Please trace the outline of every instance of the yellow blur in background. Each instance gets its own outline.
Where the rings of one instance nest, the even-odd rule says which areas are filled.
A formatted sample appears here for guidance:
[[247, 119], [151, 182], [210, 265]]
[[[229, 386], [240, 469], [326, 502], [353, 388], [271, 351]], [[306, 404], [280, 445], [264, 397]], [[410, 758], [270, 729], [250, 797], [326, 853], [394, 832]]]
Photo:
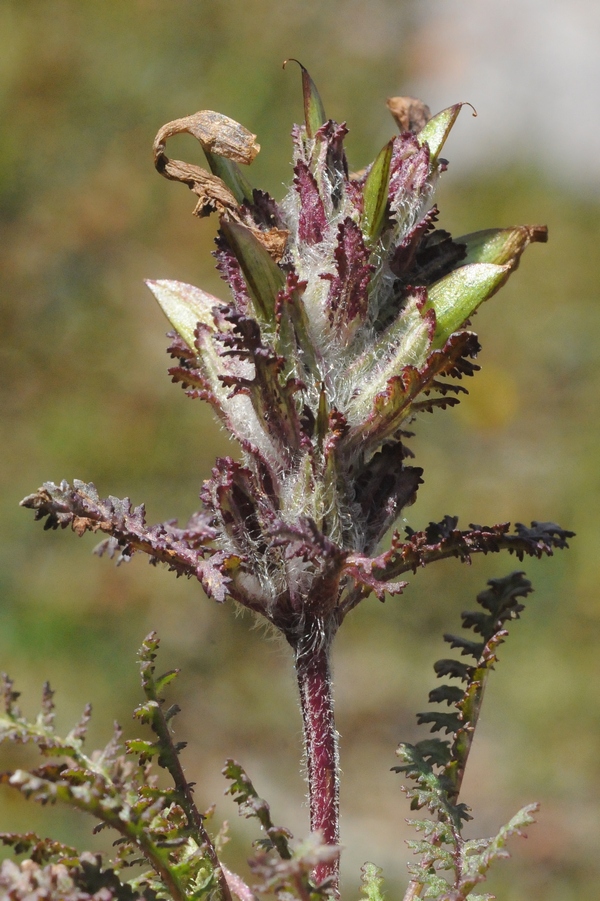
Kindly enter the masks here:
[[[163, 637], [159, 666], [183, 668], [172, 694], [184, 710], [174, 722], [178, 740], [189, 741], [183, 759], [201, 808], [217, 801], [216, 820], [230, 819], [232, 840], [225, 853], [232, 867], [243, 868], [255, 830], [238, 816], [220, 773], [225, 757], [237, 757], [272, 806], [274, 820], [305, 836], [309, 820], [300, 768], [301, 732], [290, 654], [246, 617], [206, 600], [200, 588], [137, 559], [119, 568], [92, 555], [94, 537], [43, 531], [17, 503], [46, 480], [93, 479], [100, 492], [146, 502], [149, 522], [190, 515], [215, 457], [235, 450], [199, 401], [190, 401], [167, 377], [166, 322], [141, 280], [172, 277], [227, 296], [210, 257], [217, 221], [192, 219], [193, 198], [183, 187], [163, 181], [152, 169], [151, 142], [162, 123], [207, 107], [228, 114], [256, 133], [263, 149], [248, 174], [253, 183], [280, 198], [291, 177], [290, 127], [303, 116], [299, 75], [280, 66], [285, 57], [299, 57], [319, 86], [328, 115], [348, 123], [351, 169], [366, 165], [395, 131], [384, 99], [408, 91], [428, 67], [428, 46], [437, 52], [429, 74], [444, 105], [473, 98], [449, 95], [443, 65], [444, 30], [431, 3], [427, 16], [416, 0], [312, 3], [299, 0], [113, 0], [83, 4], [74, 0], [4, 0], [0, 7], [0, 257], [1, 281], [0, 666], [14, 677], [27, 713], [34, 716], [45, 678], [57, 689], [58, 729], [70, 730], [88, 699], [94, 707], [89, 747], [107, 742], [116, 718], [132, 738], [131, 713], [140, 696], [134, 653], [151, 628]], [[492, 834], [519, 807], [537, 798], [543, 807], [527, 842], [513, 844], [514, 860], [496, 867], [488, 889], [507, 901], [596, 901], [598, 878], [600, 710], [597, 644], [600, 630], [598, 391], [600, 379], [597, 250], [600, 237], [600, 186], [584, 190], [537, 164], [530, 154], [483, 158], [476, 168], [453, 167], [454, 134], [445, 148], [451, 163], [438, 192], [442, 226], [457, 236], [484, 227], [547, 223], [551, 243], [528, 250], [516, 275], [473, 321], [483, 346], [471, 393], [458, 409], [420, 417], [412, 446], [426, 479], [406, 522], [417, 529], [449, 512], [468, 522], [552, 520], [579, 533], [568, 552], [522, 565], [536, 589], [521, 622], [514, 624], [490, 683], [463, 793], [476, 814], [472, 834]], [[522, 567], [513, 557], [477, 558], [471, 567], [449, 560], [416, 575], [404, 595], [381, 604], [369, 599], [344, 624], [334, 650], [338, 726], [341, 733], [343, 892], [356, 896], [359, 867], [367, 859], [385, 867], [390, 898], [400, 896], [406, 877], [408, 808], [392, 768], [397, 742], [426, 736], [414, 723], [435, 683], [432, 662], [447, 653], [441, 633], [458, 630], [460, 611], [470, 608], [488, 578]], [[3, 788], [0, 794], [0, 830], [36, 830], [80, 847], [108, 848], [106, 836], [91, 837], [92, 822], [71, 811], [38, 809]], [[0, 753], [0, 770], [33, 763], [29, 748], [6, 747]], [[172, 151], [186, 160], [200, 159], [193, 140], [174, 137]], [[454, 129], [476, 134], [479, 123], [464, 116]], [[531, 85], [545, 103], [544, 81]], [[566, 116], [556, 127], [576, 127]]]

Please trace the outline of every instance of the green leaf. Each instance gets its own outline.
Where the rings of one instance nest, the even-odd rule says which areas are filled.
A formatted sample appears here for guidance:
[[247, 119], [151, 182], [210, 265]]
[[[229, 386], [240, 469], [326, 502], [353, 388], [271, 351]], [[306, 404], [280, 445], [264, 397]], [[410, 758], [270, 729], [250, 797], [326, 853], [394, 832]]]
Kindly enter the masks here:
[[288, 61], [295, 62], [300, 66], [302, 73], [302, 83], [304, 106], [304, 111], [306, 130], [309, 137], [313, 138], [318, 129], [327, 121], [326, 115], [323, 104], [316, 86], [305, 67], [297, 59], [291, 58], [284, 62], [284, 68]]
[[530, 243], [546, 243], [548, 236], [547, 228], [543, 226], [519, 226], [500, 229], [488, 229], [468, 234], [456, 239], [456, 243], [466, 245], [467, 251], [463, 264], [478, 263], [490, 263], [498, 265], [509, 265], [515, 269], [522, 253]]
[[463, 848], [462, 859], [462, 876], [458, 887], [462, 897], [468, 894], [478, 884], [484, 881], [490, 867], [495, 860], [509, 857], [506, 847], [508, 840], [514, 836], [524, 836], [523, 830], [535, 822], [534, 814], [538, 811], [539, 805], [535, 803], [524, 807], [504, 826], [500, 830], [495, 838], [486, 840], [481, 853], [473, 853], [472, 842], [466, 842]]
[[430, 159], [432, 164], [436, 161], [464, 103], [458, 103], [440, 112], [431, 119], [417, 135], [417, 139], [422, 146], [426, 142], [430, 149]]
[[448, 762], [450, 758], [450, 747], [448, 742], [440, 739], [430, 738], [418, 742], [415, 747], [423, 759], [427, 760], [430, 765], [436, 765], [445, 766]]
[[275, 306], [277, 295], [284, 285], [284, 275], [265, 247], [248, 228], [234, 221], [222, 219], [221, 226], [224, 236], [232, 249], [242, 269], [249, 292], [255, 304], [255, 311], [262, 324], [274, 327], [275, 321]]
[[198, 288], [181, 282], [170, 280], [146, 280], [146, 284], [152, 292], [172, 326], [191, 349], [195, 348], [195, 338], [194, 333], [199, 321], [214, 330], [214, 322], [211, 310], [216, 305], [221, 305], [221, 301], [217, 298]]
[[384, 896], [382, 890], [383, 880], [381, 868], [370, 862], [366, 862], [361, 868], [361, 891], [368, 901], [383, 901]]
[[172, 682], [178, 675], [180, 671], [178, 668], [173, 670], [169, 671], [164, 674], [156, 679], [154, 684], [154, 688], [156, 695], [160, 695], [164, 688]]
[[391, 162], [393, 149], [393, 142], [391, 139], [382, 149], [373, 163], [366, 180], [363, 191], [364, 205], [361, 223], [361, 227], [365, 237], [371, 241], [376, 240], [380, 232], [388, 201], [388, 194]]
[[134, 739], [125, 741], [125, 746], [127, 754], [132, 754], [139, 755], [139, 764], [142, 765], [144, 764], [153, 757], [159, 755], [161, 750], [157, 743], [139, 739]]
[[511, 270], [511, 266], [502, 266], [489, 263], [477, 263], [462, 266], [432, 285], [428, 290], [428, 298], [424, 310], [434, 309], [436, 316], [436, 327], [433, 344], [435, 350], [443, 347], [449, 336], [462, 327], [479, 306], [499, 289], [506, 280]]
[[209, 151], [205, 149], [205, 155], [210, 168], [211, 172], [222, 180], [232, 193], [239, 204], [245, 201], [253, 204], [253, 190], [251, 184], [245, 176], [236, 162]]
[[277, 827], [273, 824], [268, 803], [258, 795], [249, 777], [241, 765], [231, 758], [226, 761], [226, 765], [222, 772], [225, 777], [232, 782], [226, 793], [231, 795], [238, 806], [240, 815], [249, 818], [257, 818], [282, 860], [290, 860], [292, 855], [288, 843], [291, 833], [283, 827]]

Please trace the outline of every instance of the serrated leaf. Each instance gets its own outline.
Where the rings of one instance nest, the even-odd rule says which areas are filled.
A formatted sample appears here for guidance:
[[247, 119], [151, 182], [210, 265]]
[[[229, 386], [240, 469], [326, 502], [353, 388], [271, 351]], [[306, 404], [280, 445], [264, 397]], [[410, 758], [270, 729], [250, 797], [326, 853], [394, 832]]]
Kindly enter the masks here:
[[417, 720], [419, 724], [431, 724], [431, 732], [445, 730], [447, 734], [453, 734], [460, 728], [461, 722], [457, 714], [451, 713], [444, 713], [436, 711], [417, 713]]
[[383, 882], [382, 869], [371, 862], [366, 862], [361, 868], [361, 893], [370, 901], [383, 901], [384, 895], [382, 890]]
[[289, 860], [293, 857], [287, 841], [292, 837], [291, 833], [283, 827], [274, 826], [271, 817], [269, 804], [258, 795], [250, 779], [242, 766], [236, 760], [228, 759], [222, 773], [232, 783], [225, 793], [231, 795], [238, 806], [240, 815], [249, 818], [257, 818], [268, 836], [270, 844], [277, 850], [279, 857], [283, 860]]
[[463, 690], [460, 687], [456, 686], [443, 685], [429, 692], [429, 701], [432, 703], [438, 703], [446, 701], [449, 705], [454, 704], [462, 699], [464, 694]]
[[493, 839], [488, 839], [481, 853], [465, 853], [461, 854], [463, 866], [459, 889], [464, 897], [478, 884], [484, 881], [488, 870], [495, 860], [509, 857], [506, 847], [508, 840], [515, 835], [522, 836], [524, 829], [535, 822], [533, 814], [539, 809], [539, 804], [532, 804], [524, 807], [503, 827]]
[[139, 739], [135, 739], [125, 741], [126, 753], [139, 756], [139, 764], [142, 766], [154, 757], [160, 755], [161, 751], [157, 743]]
[[478, 661], [485, 647], [485, 642], [476, 642], [462, 637], [449, 634], [444, 634], [444, 641], [450, 644], [450, 647], [454, 649], [460, 648], [462, 656], [473, 656], [477, 662]]
[[420, 755], [431, 765], [446, 765], [450, 758], [450, 747], [448, 742], [436, 738], [419, 741], [415, 746]]
[[167, 672], [155, 679], [154, 686], [156, 694], [159, 695], [163, 690], [166, 687], [179, 675], [180, 671], [179, 669], [174, 669]]

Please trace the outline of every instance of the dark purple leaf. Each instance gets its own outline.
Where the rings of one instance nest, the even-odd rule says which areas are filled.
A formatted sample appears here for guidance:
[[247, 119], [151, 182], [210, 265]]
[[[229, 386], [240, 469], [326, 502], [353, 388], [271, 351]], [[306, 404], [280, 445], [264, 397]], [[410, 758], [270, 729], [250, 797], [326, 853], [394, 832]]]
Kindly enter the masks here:
[[345, 343], [351, 340], [359, 326], [365, 321], [368, 311], [368, 285], [373, 269], [369, 262], [369, 252], [365, 245], [361, 229], [349, 216], [339, 225], [336, 249], [334, 253], [336, 268], [335, 275], [328, 274], [320, 276], [331, 282], [327, 302], [327, 307], [329, 319], [340, 342]]
[[322, 242], [327, 222], [324, 206], [315, 177], [305, 163], [299, 160], [294, 167], [294, 184], [300, 198], [300, 212], [298, 222], [298, 240], [310, 245]]
[[417, 490], [422, 481], [423, 469], [416, 467], [407, 467], [403, 465], [404, 449], [401, 443], [385, 446], [371, 458], [355, 481], [356, 501], [360, 506], [366, 525], [365, 542], [368, 549], [374, 548], [398, 517], [405, 506], [414, 502]]
[[424, 192], [428, 180], [430, 164], [430, 153], [427, 145], [420, 146], [416, 137], [408, 132], [394, 138], [392, 157], [390, 168], [390, 180], [389, 193], [392, 209], [404, 210], [408, 206], [417, 208], [419, 199]]
[[255, 223], [260, 226], [270, 229], [272, 228], [285, 229], [286, 225], [282, 212], [276, 201], [272, 198], [268, 192], [257, 189], [253, 189], [253, 203], [247, 205]]
[[217, 261], [217, 269], [223, 279], [229, 286], [237, 309], [244, 314], [248, 313], [251, 303], [246, 284], [241, 267], [233, 251], [220, 230], [215, 241], [217, 249], [213, 254]]
[[339, 124], [329, 119], [317, 132], [315, 136], [318, 146], [321, 141], [323, 145], [319, 150], [319, 161], [318, 165], [322, 166], [328, 182], [331, 187], [331, 200], [334, 208], [338, 207], [342, 199], [344, 192], [348, 185], [348, 166], [343, 144], [348, 131], [345, 123]]
[[186, 530], [178, 530], [173, 523], [163, 523], [147, 528], [145, 521], [144, 505], [133, 508], [128, 497], [123, 500], [113, 497], [101, 499], [93, 484], [75, 480], [72, 487], [65, 480], [59, 485], [48, 482], [35, 493], [20, 501], [22, 506], [35, 510], [36, 519], [46, 518], [45, 528], [65, 528], [69, 525], [79, 536], [88, 531], [95, 532], [100, 531], [109, 534], [118, 545], [124, 557], [129, 557], [138, 550], [150, 555], [151, 562], [165, 563], [179, 575], [195, 576], [200, 561], [205, 554], [211, 553], [210, 543], [217, 533], [203, 521], [202, 526], [197, 530], [192, 527], [193, 537], [191, 542], [185, 539]]
[[251, 361], [254, 366], [254, 376], [249, 378], [232, 375], [224, 375], [220, 377], [222, 384], [233, 389], [233, 393], [241, 393], [249, 396], [259, 421], [264, 424], [274, 446], [278, 448], [281, 458], [291, 463], [294, 454], [307, 444], [307, 437], [303, 433], [297, 406], [294, 395], [304, 389], [303, 383], [293, 378], [282, 381], [281, 374], [286, 365], [285, 361], [262, 343], [261, 332], [257, 322], [233, 311], [226, 317], [233, 325], [233, 330], [221, 336], [220, 340], [224, 347], [223, 356], [230, 355]]

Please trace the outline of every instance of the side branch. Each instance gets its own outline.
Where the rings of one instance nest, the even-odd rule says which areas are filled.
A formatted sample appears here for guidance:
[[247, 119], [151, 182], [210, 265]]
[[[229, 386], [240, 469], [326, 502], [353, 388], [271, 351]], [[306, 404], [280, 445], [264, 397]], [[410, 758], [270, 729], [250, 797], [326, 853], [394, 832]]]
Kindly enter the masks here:
[[417, 568], [448, 557], [458, 557], [464, 562], [469, 562], [472, 553], [491, 553], [507, 550], [522, 561], [526, 555], [539, 558], [552, 555], [554, 549], [568, 548], [567, 539], [573, 537], [575, 533], [564, 529], [552, 522], [532, 522], [531, 527], [516, 522], [514, 534], [509, 534], [510, 523], [503, 523], [490, 527], [471, 524], [469, 530], [461, 531], [456, 529], [458, 517], [447, 517], [440, 523], [431, 523], [426, 530], [419, 532], [408, 531], [408, 541], [388, 552], [389, 560], [384, 563], [385, 574], [388, 579], [410, 571], [416, 572]]
[[527, 556], [540, 558], [545, 555], [551, 556], [554, 549], [568, 548], [567, 540], [576, 534], [563, 529], [555, 523], [533, 521], [530, 527], [516, 522], [514, 534], [509, 533], [510, 523], [502, 523], [490, 527], [470, 524], [470, 530], [457, 530], [458, 517], [446, 516], [440, 523], [429, 523], [427, 529], [420, 531], [406, 530], [407, 540], [402, 541], [399, 531], [394, 533], [390, 549], [377, 557], [369, 558], [358, 555], [348, 556], [348, 569], [359, 566], [364, 571], [368, 561], [371, 577], [384, 582], [411, 571], [415, 574], [418, 569], [438, 560], [456, 557], [469, 564], [473, 553], [487, 554], [507, 550], [521, 561]]
[[21, 500], [21, 506], [33, 509], [37, 520], [47, 518], [43, 528], [50, 529], [65, 528], [69, 526], [80, 536], [87, 532], [103, 532], [111, 536], [112, 541], [101, 546], [99, 553], [106, 551], [112, 555], [119, 548], [121, 560], [128, 560], [137, 550], [147, 553], [153, 562], [165, 563], [179, 575], [196, 576], [215, 533], [202, 516], [198, 516], [184, 529], [179, 529], [172, 523], [159, 524], [151, 527], [146, 526], [144, 505], [133, 507], [130, 500], [113, 497], [101, 499], [93, 484], [74, 479], [73, 486], [63, 480], [59, 485], [47, 481], [37, 492]]
[[346, 558], [345, 569], [354, 581], [354, 587], [347, 592], [340, 609], [340, 620], [372, 591], [382, 601], [386, 594], [400, 594], [407, 583], [394, 581], [401, 575], [418, 569], [438, 560], [455, 557], [469, 564], [474, 553], [488, 554], [507, 550], [521, 561], [527, 556], [540, 558], [545, 555], [551, 556], [554, 550], [568, 547], [567, 540], [576, 534], [550, 522], [532, 522], [530, 528], [521, 523], [515, 523], [515, 533], [509, 534], [510, 523], [501, 523], [491, 527], [472, 524], [469, 530], [457, 530], [458, 517], [446, 516], [440, 523], [429, 523], [427, 529], [417, 532], [407, 527], [406, 534], [407, 540], [403, 541], [399, 532], [395, 532], [389, 549], [375, 558], [353, 553]]

